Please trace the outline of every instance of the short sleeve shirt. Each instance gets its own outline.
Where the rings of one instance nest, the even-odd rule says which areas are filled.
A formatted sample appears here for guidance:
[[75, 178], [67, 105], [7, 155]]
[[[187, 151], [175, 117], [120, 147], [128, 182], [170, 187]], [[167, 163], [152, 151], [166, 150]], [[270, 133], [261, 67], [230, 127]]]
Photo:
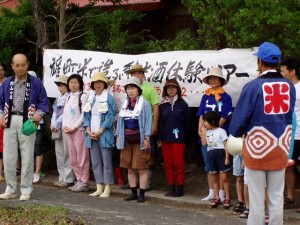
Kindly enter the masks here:
[[211, 129], [207, 130], [206, 136], [207, 142], [207, 149], [208, 151], [216, 149], [224, 149], [224, 141], [228, 139], [228, 137], [225, 130], [221, 128], [217, 128], [215, 129]]

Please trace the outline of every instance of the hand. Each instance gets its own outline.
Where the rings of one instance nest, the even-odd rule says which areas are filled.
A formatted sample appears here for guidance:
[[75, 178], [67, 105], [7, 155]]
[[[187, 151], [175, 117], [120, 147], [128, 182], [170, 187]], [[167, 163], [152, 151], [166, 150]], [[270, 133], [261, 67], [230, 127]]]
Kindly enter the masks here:
[[34, 114], [33, 118], [36, 125], [38, 126], [42, 118], [39, 114]]
[[150, 141], [151, 140], [144, 139], [144, 148], [146, 151], [150, 151], [151, 150]]
[[230, 165], [230, 161], [229, 157], [226, 157], [225, 160], [225, 164], [226, 166]]
[[119, 139], [117, 135], [116, 140], [116, 146], [118, 146]]
[[6, 125], [6, 123], [3, 115], [1, 118], [0, 116], [0, 127], [4, 129], [4, 128], [8, 127]]
[[100, 135], [99, 136], [98, 132], [90, 132], [90, 138], [93, 140], [98, 140]]
[[63, 130], [66, 134], [74, 132], [77, 128], [72, 128], [65, 126], [64, 125]]
[[50, 129], [52, 132], [57, 132], [58, 130], [52, 125], [51, 124]]
[[290, 167], [288, 166], [293, 166], [295, 163], [296, 162], [292, 159], [289, 159], [288, 162], [287, 166]]
[[201, 134], [206, 133], [207, 130], [205, 126], [202, 126], [201, 129]]

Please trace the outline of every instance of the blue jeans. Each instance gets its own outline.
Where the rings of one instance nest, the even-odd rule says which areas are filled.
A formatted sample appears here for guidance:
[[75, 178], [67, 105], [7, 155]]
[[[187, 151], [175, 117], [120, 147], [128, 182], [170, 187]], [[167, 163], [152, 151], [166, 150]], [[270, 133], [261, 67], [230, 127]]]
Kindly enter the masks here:
[[208, 174], [209, 170], [209, 164], [208, 155], [207, 146], [200, 145], [201, 151], [204, 161], [204, 168], [205, 172], [207, 172]]

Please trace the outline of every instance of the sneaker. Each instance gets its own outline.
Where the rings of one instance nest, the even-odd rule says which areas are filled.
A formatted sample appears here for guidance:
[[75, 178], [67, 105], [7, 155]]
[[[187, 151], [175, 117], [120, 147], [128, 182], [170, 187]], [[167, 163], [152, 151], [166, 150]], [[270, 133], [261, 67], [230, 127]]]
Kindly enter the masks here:
[[72, 191], [72, 189], [76, 188], [79, 184], [79, 182], [76, 182], [76, 183], [68, 187], [68, 190]]
[[33, 179], [33, 183], [39, 183], [41, 180], [40, 173], [34, 173]]
[[30, 195], [22, 193], [22, 195], [20, 197], [20, 201], [26, 201], [30, 200]]
[[89, 187], [88, 186], [83, 184], [84, 183], [79, 183], [76, 187], [72, 188], [71, 191], [76, 192], [88, 192], [89, 191]]
[[61, 187], [62, 188], [67, 187], [67, 183], [66, 183], [62, 181], [58, 181], [53, 184], [53, 185], [57, 187]]
[[0, 199], [6, 200], [11, 199], [17, 198], [17, 195], [13, 193], [7, 192], [4, 193], [0, 195]]

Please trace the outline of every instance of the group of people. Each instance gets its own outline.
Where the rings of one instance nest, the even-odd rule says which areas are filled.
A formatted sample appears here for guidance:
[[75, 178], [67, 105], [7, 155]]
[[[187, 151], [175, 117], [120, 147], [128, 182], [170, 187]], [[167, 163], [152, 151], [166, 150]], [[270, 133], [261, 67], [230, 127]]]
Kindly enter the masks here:
[[[184, 153], [191, 129], [191, 121], [189, 108], [182, 96], [180, 85], [176, 79], [169, 79], [164, 83], [161, 101], [155, 88], [145, 81], [146, 68], [136, 63], [126, 72], [129, 76], [124, 86], [127, 99], [120, 105], [113, 96], [111, 84], [103, 72], [97, 72], [92, 75], [90, 82], [92, 92], [88, 94], [83, 92], [84, 84], [81, 76], [77, 74], [59, 76], [55, 81], [60, 94], [54, 103], [50, 129], [54, 140], [59, 178], [54, 186], [65, 187], [74, 192], [89, 191], [89, 169], [91, 161], [97, 188], [90, 196], [110, 197], [110, 187], [114, 182], [112, 157], [114, 153], [120, 149], [120, 167], [127, 169], [131, 195], [123, 200], [129, 201], [134, 200], [140, 203], [145, 201], [145, 192], [149, 188], [158, 138], [161, 142], [162, 153], [169, 190], [165, 195], [169, 197], [179, 197], [184, 195], [185, 167]], [[237, 212], [246, 209], [249, 224], [265, 224], [265, 213], [264, 202], [267, 198], [269, 224], [283, 224], [283, 203], [287, 205], [294, 202], [295, 168], [299, 169], [299, 129], [297, 129], [294, 146], [290, 153], [290, 141], [292, 134], [293, 112], [298, 123], [300, 122], [300, 95], [298, 75], [299, 71], [299, 64], [297, 60], [290, 58], [283, 60], [280, 49], [269, 41], [260, 45], [256, 54], [259, 74], [258, 78], [246, 84], [243, 88], [235, 109], [233, 110], [231, 97], [223, 88], [228, 82], [219, 67], [212, 67], [202, 78], [202, 82], [210, 86], [203, 94], [197, 114], [199, 118], [198, 133], [208, 179], [209, 195], [202, 200], [212, 200], [211, 207], [215, 208], [222, 203], [224, 208], [231, 207], [230, 187], [227, 174], [230, 169], [230, 158], [227, 148], [227, 141], [230, 136], [244, 138], [242, 154], [233, 156], [233, 172], [237, 179], [237, 189], [238, 201], [234, 208]], [[28, 62], [24, 54], [16, 54], [12, 60], [12, 68], [15, 74], [2, 82], [0, 96], [0, 125], [4, 130], [4, 167], [7, 186], [5, 192], [0, 195], [0, 199], [16, 198], [16, 188], [17, 182], [15, 170], [19, 148], [22, 161], [21, 188], [21, 200], [29, 200], [32, 189], [33, 161], [33, 147], [35, 135], [25, 136], [21, 131], [23, 123], [29, 118], [33, 118], [37, 126], [45, 114], [49, 112], [47, 94], [40, 80], [27, 74]], [[287, 197], [284, 203], [283, 197], [285, 178], [287, 182]], [[287, 164], [289, 158], [295, 160], [296, 166]], [[278, 65], [282, 73], [277, 72]]]
[[[58, 76], [54, 81], [60, 93], [53, 105], [53, 111], [50, 128], [55, 145], [57, 168], [59, 176], [54, 185], [58, 187], [65, 187], [74, 192], [89, 192], [89, 170], [91, 161], [93, 173], [97, 186], [96, 191], [90, 194], [91, 196], [110, 197], [110, 186], [114, 183], [113, 168], [113, 153], [120, 152], [119, 156], [120, 162], [118, 166], [127, 169], [131, 195], [123, 200], [145, 202], [145, 192], [150, 189], [151, 178], [157, 146], [158, 137], [161, 141], [167, 179], [171, 189], [167, 196], [179, 197], [184, 195], [183, 189], [185, 173], [184, 151], [190, 129], [190, 118], [189, 107], [182, 97], [180, 84], [174, 79], [168, 80], [164, 86], [162, 100], [161, 102], [155, 88], [145, 81], [145, 75], [146, 69], [137, 63], [125, 72], [130, 75], [124, 87], [126, 94], [126, 100], [120, 105], [113, 96], [111, 83], [103, 72], [97, 72], [92, 75], [90, 82], [91, 91], [85, 94], [83, 78], [77, 74]], [[36, 133], [29, 135], [22, 133], [22, 125], [32, 117], [37, 127], [45, 114], [49, 113], [47, 93], [41, 81], [28, 73], [28, 60], [24, 54], [15, 54], [12, 59], [12, 67], [14, 74], [3, 81], [0, 91], [0, 125], [4, 132], [4, 172], [7, 185], [5, 192], [0, 195], [0, 199], [11, 199], [17, 197], [17, 186], [16, 167], [19, 156], [21, 164], [21, 193], [20, 200], [30, 200], [32, 189], [34, 158], [33, 150], [36, 137]], [[120, 171], [115, 175], [120, 176]]]
[[[215, 208], [223, 202], [224, 208], [229, 208], [231, 204], [229, 186], [227, 175], [230, 157], [227, 142], [230, 138], [243, 138], [243, 143], [240, 155], [233, 155], [233, 173], [237, 178], [237, 191], [238, 201], [233, 209], [237, 211], [245, 210], [241, 217], [248, 218], [247, 225], [262, 225], [266, 223], [270, 225], [278, 225], [283, 224], [283, 208], [295, 202], [294, 188], [295, 184], [295, 168], [299, 169], [299, 129], [297, 125], [300, 121], [300, 93], [298, 76], [300, 65], [298, 60], [291, 58], [282, 59], [281, 50], [271, 42], [265, 42], [259, 46], [256, 54], [259, 76], [245, 85], [234, 110], [232, 110], [231, 98], [222, 87], [227, 83], [220, 69], [212, 68], [207, 75], [203, 77], [202, 81], [210, 86], [203, 95], [197, 115], [200, 116], [198, 133], [200, 137], [201, 149], [205, 163], [205, 169], [208, 173], [209, 195], [202, 200], [212, 200], [211, 207]], [[287, 188], [287, 197], [284, 201], [284, 193], [285, 179]], [[281, 73], [276, 70], [280, 65]], [[293, 136], [293, 129], [296, 129], [295, 136]], [[265, 211], [265, 201], [268, 209]]]

